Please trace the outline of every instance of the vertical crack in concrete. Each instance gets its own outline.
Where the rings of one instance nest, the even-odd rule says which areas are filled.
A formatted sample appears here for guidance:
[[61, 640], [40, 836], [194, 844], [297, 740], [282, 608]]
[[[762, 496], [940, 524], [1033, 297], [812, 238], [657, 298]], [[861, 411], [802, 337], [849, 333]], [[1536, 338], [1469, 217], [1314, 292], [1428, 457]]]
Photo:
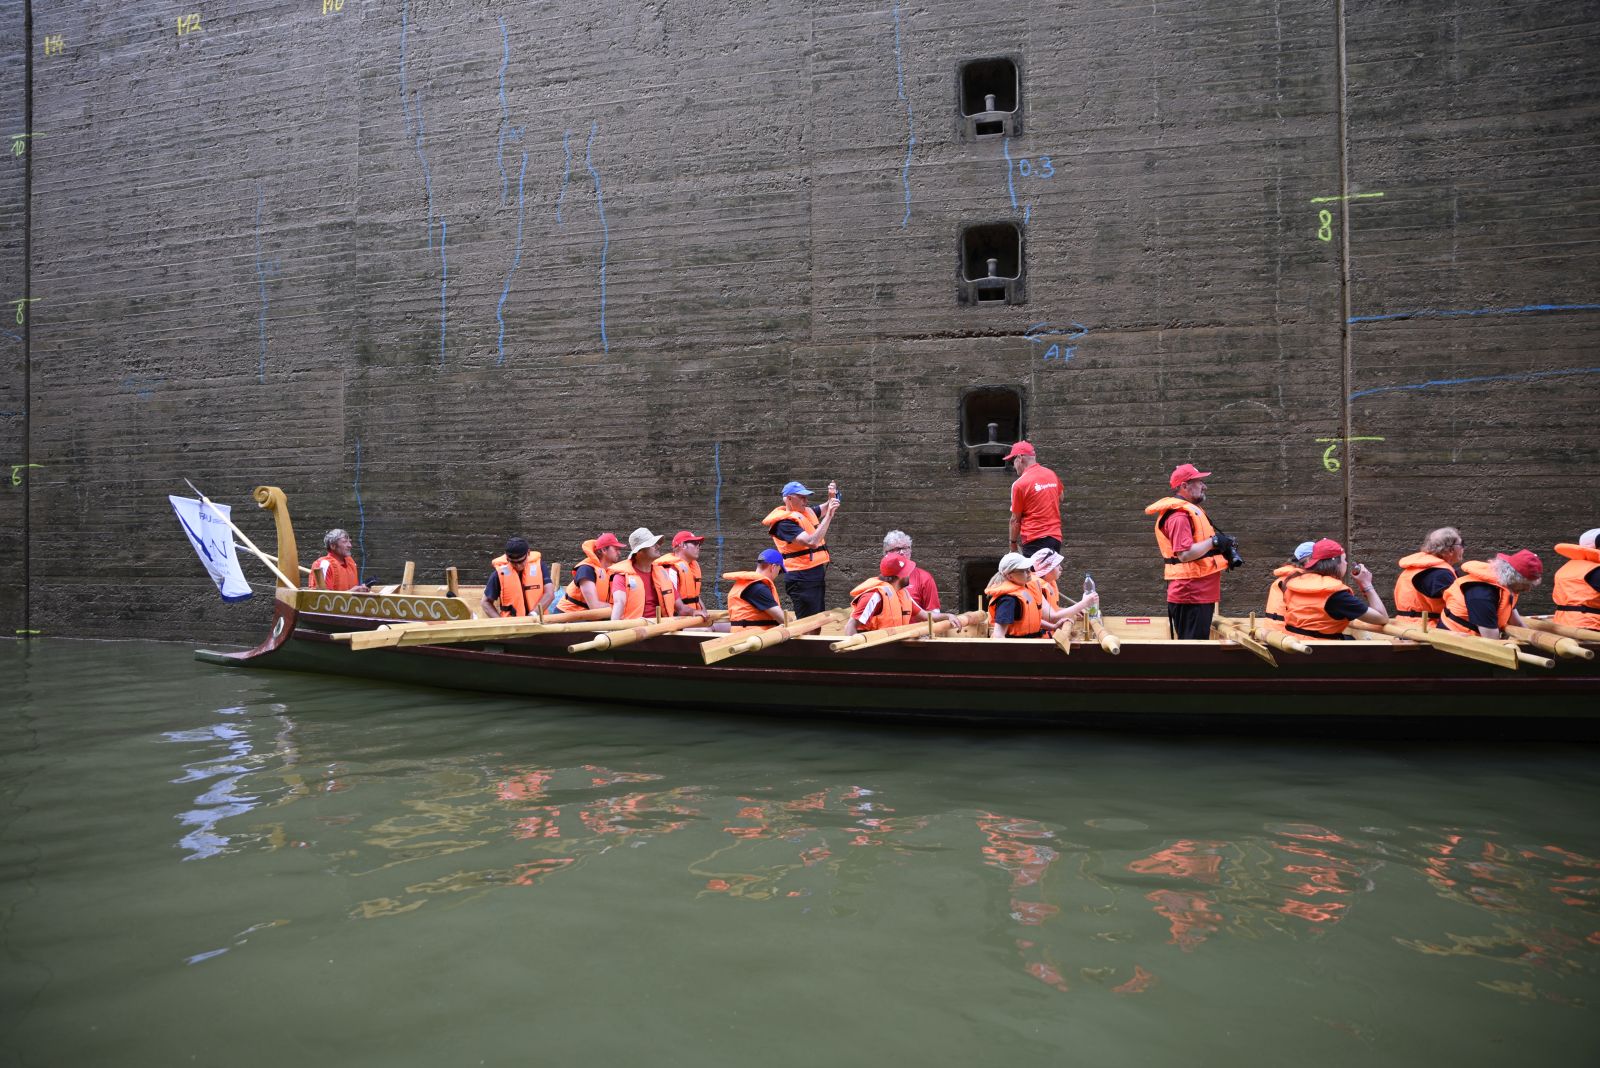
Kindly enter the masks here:
[[504, 147], [509, 133], [513, 139], [520, 140], [521, 130], [510, 125], [510, 117], [508, 99], [506, 89], [506, 76], [510, 60], [509, 39], [507, 27], [504, 18], [497, 16], [502, 39], [502, 60], [498, 71], [499, 87], [498, 95], [501, 112], [501, 119], [497, 137], [497, 163], [502, 181], [501, 202], [504, 207], [508, 202], [508, 174], [505, 167], [504, 156]]
[[[897, 88], [898, 96], [905, 106], [907, 129], [907, 149], [901, 173], [905, 208], [900, 227], [904, 228], [909, 224], [912, 196], [909, 181], [909, 171], [916, 142], [912, 106], [906, 91], [902, 55], [900, 3], [896, 0], [893, 7], [894, 29], [894, 45], [897, 75]], [[1013, 194], [1013, 208], [1016, 200]]]
[[603, 241], [599, 276], [600, 298], [599, 323], [603, 352], [610, 353], [606, 327], [607, 273], [609, 246], [609, 228], [604, 209], [600, 175], [592, 160], [592, 147], [597, 133], [598, 125], [597, 120], [591, 122], [591, 129], [585, 152], [585, 164], [593, 180], [597, 209], [603, 233]]
[[525, 149], [521, 155], [521, 163], [518, 182], [516, 241], [513, 261], [507, 274], [496, 312], [499, 329], [497, 345], [498, 352], [497, 366], [503, 366], [505, 362], [505, 336], [506, 330], [503, 310], [509, 295], [513, 278], [520, 264], [523, 252], [524, 214], [525, 203], [524, 194], [525, 177], [528, 155]]
[[720, 578], [724, 569], [724, 551], [725, 537], [723, 531], [720, 503], [722, 487], [722, 475], [720, 463], [720, 441], [714, 443], [714, 463], [715, 483], [713, 503], [717, 550], [717, 560], [716, 577], [710, 585], [708, 590], [715, 596], [716, 608], [724, 608], [720, 586]]
[[359, 436], [355, 442], [354, 494], [358, 510], [359, 525], [358, 530], [358, 549], [360, 561], [358, 567], [361, 582], [366, 583], [364, 534], [366, 522], [360, 486], [362, 446]]
[[572, 165], [572, 157], [570, 145], [570, 139], [571, 129], [563, 131], [562, 144], [564, 156], [564, 169], [562, 183], [556, 203], [555, 214], [556, 223], [565, 225], [562, 215], [564, 200], [570, 181]]
[[267, 350], [267, 330], [266, 323], [269, 306], [266, 267], [263, 260], [261, 220], [264, 203], [264, 185], [258, 183], [258, 195], [255, 214], [255, 265], [258, 281], [260, 304], [258, 319], [259, 349], [258, 368], [258, 381], [264, 384]]

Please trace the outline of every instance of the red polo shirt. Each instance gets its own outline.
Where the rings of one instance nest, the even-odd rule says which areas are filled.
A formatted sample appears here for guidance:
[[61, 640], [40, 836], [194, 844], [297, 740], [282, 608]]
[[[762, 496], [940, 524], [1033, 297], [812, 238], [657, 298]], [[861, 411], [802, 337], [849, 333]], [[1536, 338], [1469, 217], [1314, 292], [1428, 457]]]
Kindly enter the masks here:
[[1036, 463], [1014, 482], [1011, 493], [1011, 512], [1020, 517], [1019, 544], [1043, 537], [1062, 538], [1062, 529], [1060, 513], [1061, 482], [1055, 472]]

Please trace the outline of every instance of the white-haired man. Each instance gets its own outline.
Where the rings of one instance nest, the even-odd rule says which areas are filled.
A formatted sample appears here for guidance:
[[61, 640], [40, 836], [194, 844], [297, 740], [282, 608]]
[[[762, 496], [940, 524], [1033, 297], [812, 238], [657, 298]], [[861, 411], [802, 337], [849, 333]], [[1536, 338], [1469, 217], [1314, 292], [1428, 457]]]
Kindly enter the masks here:
[[[906, 588], [915, 602], [928, 611], [934, 611], [941, 607], [937, 585], [932, 576], [913, 561], [912, 569], [907, 577]], [[885, 536], [883, 542], [883, 554], [899, 554], [911, 559], [913, 542], [908, 534], [900, 530], [891, 530]]]
[[368, 586], [360, 581], [359, 570], [352, 556], [352, 542], [346, 530], [336, 527], [324, 535], [325, 555], [312, 562], [307, 588], [366, 593], [370, 591]]

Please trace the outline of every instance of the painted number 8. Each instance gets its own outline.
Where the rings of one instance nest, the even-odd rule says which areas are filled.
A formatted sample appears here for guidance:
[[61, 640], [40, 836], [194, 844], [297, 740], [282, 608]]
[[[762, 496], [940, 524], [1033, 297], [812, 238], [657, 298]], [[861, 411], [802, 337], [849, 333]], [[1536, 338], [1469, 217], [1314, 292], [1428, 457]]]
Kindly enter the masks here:
[[1332, 216], [1329, 210], [1323, 209], [1318, 211], [1319, 225], [1317, 236], [1322, 242], [1332, 242]]

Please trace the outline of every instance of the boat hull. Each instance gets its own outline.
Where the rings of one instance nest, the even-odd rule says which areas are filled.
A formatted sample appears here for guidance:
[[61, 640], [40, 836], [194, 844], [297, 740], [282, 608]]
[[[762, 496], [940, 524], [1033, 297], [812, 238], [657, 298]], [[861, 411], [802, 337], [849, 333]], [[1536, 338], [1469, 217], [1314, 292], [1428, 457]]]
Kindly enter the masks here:
[[808, 636], [709, 666], [700, 661], [704, 632], [673, 633], [604, 653], [568, 654], [572, 634], [542, 635], [476, 643], [354, 651], [332, 633], [375, 628], [385, 620], [296, 610], [291, 602], [279, 600], [271, 639], [247, 653], [199, 653], [200, 659], [226, 664], [323, 673], [491, 693], [742, 713], [850, 715], [1032, 724], [1128, 725], [1198, 725], [1224, 720], [1277, 724], [1384, 724], [1401, 729], [1424, 724], [1518, 724], [1520, 735], [1538, 723], [1561, 735], [1600, 730], [1600, 672], [1593, 661], [1558, 661], [1553, 669], [1502, 670], [1423, 647], [1375, 641], [1319, 644], [1311, 655], [1279, 654], [1276, 669], [1236, 645], [1207, 642], [1124, 642], [1120, 656], [1083, 642], [1065, 656], [1054, 643], [967, 639], [895, 643], [843, 654], [828, 650], [833, 638]]

